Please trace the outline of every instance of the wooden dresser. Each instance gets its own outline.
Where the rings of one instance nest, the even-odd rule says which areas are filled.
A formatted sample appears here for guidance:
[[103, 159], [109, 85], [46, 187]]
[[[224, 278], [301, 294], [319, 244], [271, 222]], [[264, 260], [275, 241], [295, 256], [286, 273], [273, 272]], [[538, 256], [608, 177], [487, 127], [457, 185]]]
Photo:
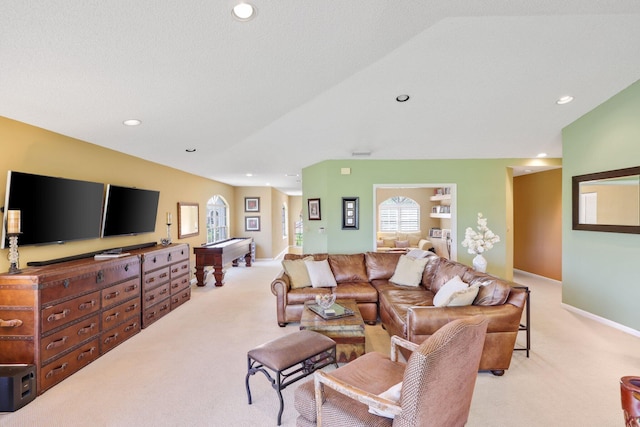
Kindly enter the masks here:
[[140, 255], [141, 260], [142, 290], [142, 328], [147, 327], [171, 311], [190, 299], [191, 292], [190, 283], [190, 271], [189, 248], [188, 244], [173, 244], [166, 247], [147, 248], [132, 252]]
[[35, 364], [37, 372], [37, 393], [40, 394], [74, 373], [169, 312], [191, 299], [189, 247], [186, 243], [166, 246], [157, 246], [129, 251], [130, 255], [119, 258], [97, 261], [93, 257], [38, 267], [28, 267], [18, 274], [0, 274], [0, 364]]
[[28, 268], [17, 274], [0, 274], [0, 359], [3, 364], [25, 363], [36, 365], [38, 395], [66, 378], [117, 345], [140, 331], [140, 261], [138, 256], [128, 256], [112, 260], [96, 261], [91, 258], [40, 267]]

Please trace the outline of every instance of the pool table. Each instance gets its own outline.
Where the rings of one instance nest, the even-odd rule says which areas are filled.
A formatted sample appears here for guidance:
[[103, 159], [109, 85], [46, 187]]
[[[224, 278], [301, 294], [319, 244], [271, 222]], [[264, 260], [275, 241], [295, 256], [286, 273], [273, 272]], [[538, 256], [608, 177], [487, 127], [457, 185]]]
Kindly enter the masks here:
[[204, 270], [205, 266], [213, 266], [215, 281], [215, 286], [223, 286], [225, 272], [222, 267], [230, 262], [237, 268], [239, 259], [244, 257], [245, 265], [251, 268], [251, 247], [253, 240], [252, 238], [232, 238], [226, 240], [210, 244], [205, 244], [199, 247], [194, 247], [194, 252], [196, 260], [196, 277], [198, 286], [205, 286], [204, 279]]

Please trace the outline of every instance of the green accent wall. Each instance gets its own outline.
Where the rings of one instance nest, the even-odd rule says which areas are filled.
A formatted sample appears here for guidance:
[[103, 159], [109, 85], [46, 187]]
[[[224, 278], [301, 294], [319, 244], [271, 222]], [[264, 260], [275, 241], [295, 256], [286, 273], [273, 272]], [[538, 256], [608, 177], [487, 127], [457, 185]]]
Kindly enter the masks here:
[[638, 275], [637, 264], [640, 257], [640, 235], [572, 230], [571, 213], [571, 180], [572, 176], [640, 165], [640, 80], [577, 120], [563, 130], [563, 302], [572, 306], [636, 330], [640, 330], [640, 318], [638, 304], [640, 300], [640, 286], [637, 279]]
[[[395, 184], [433, 184], [437, 186], [456, 184], [456, 222], [451, 223], [456, 230], [457, 260], [471, 266], [472, 257], [460, 244], [464, 236], [465, 227], [476, 227], [478, 211], [488, 218], [488, 226], [501, 237], [501, 242], [485, 255], [489, 264], [488, 272], [504, 278], [512, 278], [513, 247], [512, 230], [512, 180], [510, 171], [512, 166], [540, 164], [541, 160], [521, 159], [466, 159], [462, 160], [328, 160], [303, 169], [304, 252], [354, 253], [374, 250], [374, 185]], [[359, 197], [359, 230], [342, 230], [342, 197]], [[307, 202], [309, 198], [321, 198], [321, 221], [308, 221]], [[561, 165], [560, 159], [547, 159], [546, 164]], [[341, 174], [341, 168], [350, 168], [352, 172], [348, 175]], [[324, 226], [324, 232], [319, 231]]]

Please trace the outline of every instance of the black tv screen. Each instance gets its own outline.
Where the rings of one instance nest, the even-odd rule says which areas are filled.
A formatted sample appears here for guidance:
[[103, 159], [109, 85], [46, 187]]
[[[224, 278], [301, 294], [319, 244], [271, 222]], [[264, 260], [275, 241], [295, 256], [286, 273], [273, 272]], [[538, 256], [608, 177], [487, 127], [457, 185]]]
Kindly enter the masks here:
[[[21, 233], [18, 238], [18, 246], [57, 243], [77, 240], [99, 238], [104, 189], [104, 184], [92, 182], [39, 175], [14, 171], [8, 171], [4, 210], [4, 225], [7, 220], [8, 210], [20, 210], [21, 224]], [[6, 227], [2, 227], [2, 247], [8, 247], [6, 235]]]
[[104, 215], [102, 233], [102, 237], [140, 234], [154, 232], [155, 228], [159, 197], [159, 191], [125, 187], [108, 184], [105, 199]]

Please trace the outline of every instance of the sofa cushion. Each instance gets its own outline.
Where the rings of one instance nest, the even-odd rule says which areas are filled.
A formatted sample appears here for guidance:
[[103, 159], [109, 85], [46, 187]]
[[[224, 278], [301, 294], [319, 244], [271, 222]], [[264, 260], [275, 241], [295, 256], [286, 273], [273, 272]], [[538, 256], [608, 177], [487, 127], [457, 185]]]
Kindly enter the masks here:
[[304, 261], [308, 271], [309, 276], [311, 280], [312, 287], [316, 288], [327, 287], [333, 287], [337, 286], [337, 284], [332, 271], [327, 260], [317, 261], [312, 261], [308, 260]]
[[494, 277], [481, 273], [476, 275], [469, 281], [470, 285], [478, 285], [479, 289], [478, 293], [472, 305], [485, 306], [489, 306], [502, 305], [506, 302], [512, 287], [506, 282]]
[[367, 252], [365, 255], [365, 261], [368, 281], [379, 279], [389, 279], [394, 274], [396, 266], [401, 255], [400, 253], [391, 253]]
[[419, 286], [423, 275], [424, 269], [428, 261], [428, 258], [424, 258], [418, 259], [402, 255], [399, 259], [393, 275], [389, 280], [394, 283], [405, 286]]
[[471, 269], [471, 268], [463, 264], [445, 259], [442, 259], [439, 264], [438, 268], [430, 283], [430, 290], [437, 294], [441, 287], [450, 280], [456, 276], [463, 278], [466, 272]]
[[369, 302], [374, 303], [378, 301], [378, 294], [375, 288], [368, 282], [343, 282], [333, 289], [333, 293], [336, 294], [338, 300], [341, 299], [354, 299], [357, 303]]
[[319, 294], [330, 294], [333, 288], [320, 288], [306, 287], [308, 288], [291, 289], [286, 295], [286, 300], [287, 305], [303, 305], [306, 301], [315, 300], [315, 296]]
[[309, 256], [301, 259], [286, 259], [282, 261], [282, 265], [287, 275], [289, 276], [291, 289], [297, 289], [311, 286], [311, 281], [304, 261], [309, 260], [313, 260], [313, 257]]
[[398, 248], [409, 248], [409, 240], [396, 240], [395, 243], [395, 247]]
[[340, 255], [330, 255], [328, 260], [336, 282], [338, 283], [349, 282], [366, 282], [368, 281], [363, 252], [358, 254]]
[[459, 276], [456, 276], [445, 284], [434, 297], [433, 303], [436, 307], [459, 306], [468, 306], [472, 304], [478, 293], [479, 289], [479, 284], [475, 284], [471, 286], [461, 280]]

